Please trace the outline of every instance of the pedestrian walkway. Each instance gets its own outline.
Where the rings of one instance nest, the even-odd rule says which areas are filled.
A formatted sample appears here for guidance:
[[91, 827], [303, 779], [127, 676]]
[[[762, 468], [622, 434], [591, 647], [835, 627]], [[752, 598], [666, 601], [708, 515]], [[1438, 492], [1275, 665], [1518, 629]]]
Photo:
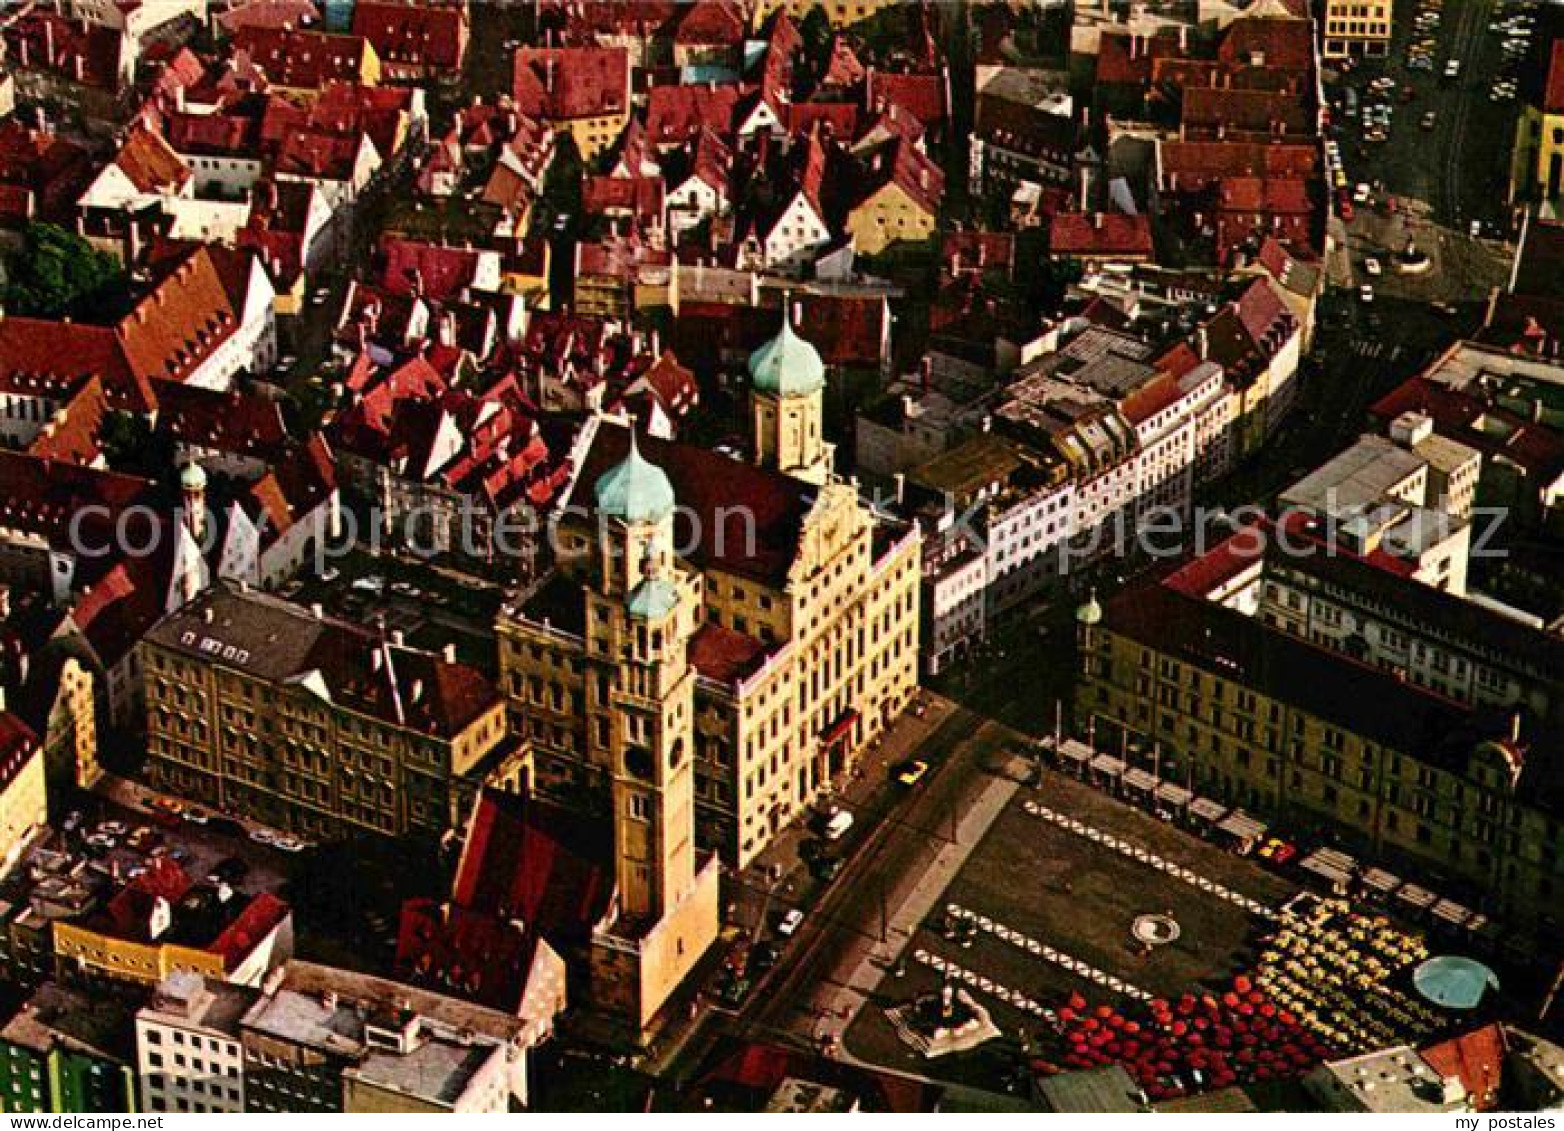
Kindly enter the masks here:
[[892, 893], [886, 924], [886, 944], [873, 945], [866, 941], [844, 957], [833, 975], [819, 982], [811, 1006], [816, 1015], [842, 1017], [844, 1033], [855, 1015], [878, 986], [891, 959], [906, 946], [989, 829], [1019, 790], [1020, 762], [1014, 775], [987, 776], [979, 793], [962, 808], [954, 841], [942, 842], [928, 865], [909, 869], [909, 881]]
[[975, 911], [951, 903], [946, 906], [947, 913], [954, 918], [973, 923], [977, 928], [1017, 947], [1078, 977], [1138, 1001], [1152, 1000], [1151, 994], [1125, 981]]
[[987, 977], [919, 947], [911, 955], [915, 961], [935, 971], [946, 980], [957, 982], [990, 995], [1023, 1012], [1043, 1019], [1052, 1024], [1058, 1021], [1055, 1012], [1040, 1003]]
[[1143, 847], [1098, 829], [1034, 801], [1029, 800], [1023, 803], [1025, 811], [1072, 833], [1102, 845], [1128, 858], [1144, 864], [1239, 907], [1253, 915], [1272, 920], [1280, 918], [1276, 910], [1199, 874], [1184, 866], [1168, 860]]

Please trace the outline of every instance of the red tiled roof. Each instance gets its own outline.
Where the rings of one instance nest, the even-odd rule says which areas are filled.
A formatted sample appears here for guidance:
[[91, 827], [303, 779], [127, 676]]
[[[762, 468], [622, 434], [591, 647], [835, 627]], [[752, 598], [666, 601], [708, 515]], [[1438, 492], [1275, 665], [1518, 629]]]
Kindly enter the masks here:
[[601, 821], [585, 819], [535, 798], [523, 798], [485, 788], [467, 831], [452, 890], [452, 903], [466, 911], [519, 920], [544, 937], [584, 943], [608, 910], [614, 886], [611, 832]]
[[443, 302], [460, 294], [474, 280], [480, 253], [471, 249], [455, 248], [388, 235], [382, 238], [381, 251], [385, 259], [380, 281], [387, 291], [397, 294], [417, 294], [434, 301]]
[[1552, 114], [1564, 113], [1564, 36], [1553, 41], [1542, 103], [1543, 113]]
[[646, 118], [646, 132], [649, 143], [658, 147], [682, 144], [708, 130], [722, 138], [730, 135], [735, 128], [739, 105], [754, 94], [755, 87], [735, 84], [656, 85], [649, 91]]
[[944, 171], [925, 153], [916, 146], [899, 138], [874, 151], [868, 158], [868, 169], [856, 180], [857, 194], [849, 210], [854, 209], [891, 184], [896, 185], [913, 203], [929, 216], [938, 216], [944, 190]]
[[1220, 180], [1218, 203], [1222, 211], [1244, 213], [1262, 213], [1270, 215], [1308, 215], [1315, 209], [1309, 198], [1307, 183], [1303, 179], [1294, 177], [1225, 177]]
[[104, 25], [66, 19], [54, 12], [35, 6], [24, 10], [5, 25], [3, 34], [11, 65], [51, 70], [70, 80], [103, 90], [118, 91], [122, 74], [128, 75], [127, 60], [132, 50], [123, 32]]
[[352, 31], [370, 41], [383, 63], [393, 67], [411, 65], [424, 69], [453, 72], [461, 70], [465, 57], [469, 35], [469, 20], [466, 0], [437, 3], [412, 3], [407, 0], [357, 0], [353, 8]]
[[176, 193], [191, 179], [192, 173], [187, 165], [162, 137], [143, 125], [138, 124], [127, 137], [115, 158], [115, 163], [140, 193], [164, 192]]
[[248, 27], [275, 29], [305, 27], [319, 22], [320, 12], [313, 0], [248, 0], [232, 7], [216, 17], [216, 22], [232, 35]]
[[538, 937], [532, 924], [481, 913], [427, 899], [409, 900], [402, 905], [397, 941], [396, 976], [411, 983], [453, 993], [480, 1004], [512, 1014], [519, 1012]]
[[250, 27], [241, 30], [235, 37], [234, 50], [245, 54], [253, 65], [261, 69], [272, 82], [281, 86], [309, 89], [318, 88], [333, 80], [352, 82], [359, 80], [368, 45], [367, 40], [360, 35], [335, 35], [311, 30]]
[[28, 448], [29, 454], [44, 459], [79, 464], [92, 464], [103, 454], [100, 442], [102, 426], [110, 407], [100, 379], [95, 376], [88, 380], [52, 418], [48, 420]]
[[598, 117], [621, 113], [628, 109], [630, 70], [629, 54], [622, 48], [571, 47], [567, 48], [527, 48], [517, 51], [514, 59], [513, 92], [519, 112], [529, 116], [555, 122]]
[[738, 45], [745, 39], [748, 27], [743, 10], [730, 0], [698, 0], [688, 7], [674, 34], [674, 42], [679, 45]]
[[1049, 250], [1052, 255], [1084, 257], [1109, 255], [1150, 256], [1153, 251], [1152, 233], [1149, 218], [1144, 215], [1127, 215], [1120, 213], [1060, 213], [1053, 217], [1049, 226]]
[[283, 458], [288, 438], [279, 404], [275, 400], [236, 390], [221, 392], [171, 381], [156, 380], [153, 385], [158, 408], [157, 427], [177, 443], [254, 457], [269, 464]]
[[1421, 1050], [1421, 1055], [1441, 1078], [1458, 1078], [1464, 1086], [1472, 1104], [1471, 1111], [1482, 1112], [1497, 1110], [1504, 1065], [1508, 1052], [1503, 1031], [1499, 1023], [1492, 1023]]
[[0, 791], [6, 790], [22, 771], [31, 759], [39, 754], [38, 740], [32, 730], [15, 715], [8, 712], [0, 712]]
[[1309, 144], [1211, 141], [1168, 141], [1161, 144], [1161, 164], [1164, 179], [1177, 176], [1205, 182], [1222, 177], [1306, 177], [1314, 173], [1318, 160], [1318, 148]]
[[865, 107], [873, 112], [891, 105], [899, 106], [909, 112], [922, 123], [926, 129], [937, 132], [943, 125], [948, 115], [946, 80], [944, 74], [894, 74], [870, 68], [867, 74], [863, 99]]
[[768, 649], [761, 641], [717, 624], [708, 622], [701, 625], [691, 639], [689, 647], [689, 661], [702, 676], [725, 685], [737, 684], [758, 670], [764, 663]]
[[820, 87], [854, 88], [866, 79], [868, 72], [849, 42], [844, 36], [838, 34], [832, 39], [830, 59], [820, 81]]
[[1311, 131], [1312, 119], [1308, 104], [1292, 92], [1234, 88], [1209, 88], [1195, 87], [1184, 90], [1180, 123], [1187, 129], [1216, 131], [1222, 128], [1253, 133], [1300, 135]]
[[64, 219], [73, 213], [77, 198], [95, 174], [93, 164], [84, 148], [51, 132], [29, 129], [13, 118], [0, 122], [0, 187], [6, 188], [6, 200], [0, 210], [18, 219]]
[[994, 270], [1008, 275], [1015, 267], [1015, 234], [1011, 232], [992, 232], [973, 230], [964, 230], [945, 234], [941, 250], [941, 263], [951, 273], [970, 270]]
[[289, 905], [272, 893], [262, 892], [251, 898], [240, 913], [216, 937], [205, 949], [221, 958], [227, 971], [233, 971], [243, 963], [291, 913]]
[[642, 223], [660, 222], [663, 209], [664, 183], [660, 176], [642, 177], [624, 177], [590, 176], [584, 180], [582, 188], [582, 212], [587, 215], [596, 215], [629, 213]]
[[1314, 57], [1313, 25], [1309, 19], [1258, 17], [1240, 17], [1230, 24], [1218, 47], [1218, 56], [1223, 62], [1241, 64], [1275, 70], [1307, 71], [1312, 69]]

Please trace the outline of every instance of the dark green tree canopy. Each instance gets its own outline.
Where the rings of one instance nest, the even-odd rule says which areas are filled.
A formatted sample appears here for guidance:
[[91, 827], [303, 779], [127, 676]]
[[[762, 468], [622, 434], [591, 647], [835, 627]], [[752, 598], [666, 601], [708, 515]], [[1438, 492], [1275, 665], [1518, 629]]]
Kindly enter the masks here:
[[3, 301], [7, 314], [54, 319], [66, 316], [97, 319], [122, 305], [127, 290], [125, 271], [115, 257], [92, 247], [86, 240], [58, 226], [45, 223], [32, 223], [26, 228], [24, 249], [10, 259]]

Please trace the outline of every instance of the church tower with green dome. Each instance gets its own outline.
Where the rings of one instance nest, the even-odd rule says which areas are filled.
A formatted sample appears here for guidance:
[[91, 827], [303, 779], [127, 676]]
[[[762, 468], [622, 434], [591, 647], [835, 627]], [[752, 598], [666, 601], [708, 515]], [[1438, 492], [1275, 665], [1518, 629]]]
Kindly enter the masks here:
[[789, 302], [784, 298], [781, 331], [752, 354], [749, 360], [751, 383], [753, 450], [757, 465], [817, 484], [824, 484], [832, 473], [833, 447], [825, 442], [823, 431], [823, 399], [826, 369], [817, 349], [795, 331]]
[[694, 669], [687, 652], [700, 617], [698, 580], [673, 555], [676, 499], [667, 475], [642, 454], [632, 428], [627, 456], [596, 480], [595, 495], [600, 524], [595, 575], [586, 587], [585, 685], [586, 742], [591, 763], [606, 769], [613, 816], [617, 914], [593, 947], [594, 996], [645, 1025], [715, 938], [719, 923], [714, 871], [697, 869], [694, 818]]

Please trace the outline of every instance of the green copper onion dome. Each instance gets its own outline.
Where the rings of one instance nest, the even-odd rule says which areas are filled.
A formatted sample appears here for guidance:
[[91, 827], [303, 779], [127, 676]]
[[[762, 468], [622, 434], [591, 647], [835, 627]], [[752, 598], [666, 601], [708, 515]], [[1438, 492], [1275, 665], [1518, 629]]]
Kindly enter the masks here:
[[1090, 594], [1087, 602], [1078, 607], [1075, 615], [1078, 623], [1082, 625], [1091, 626], [1099, 624], [1103, 617], [1103, 610], [1097, 599], [1095, 589]]
[[754, 351], [749, 358], [749, 371], [755, 391], [782, 396], [802, 396], [819, 392], [825, 384], [825, 367], [819, 353], [814, 346], [794, 333], [785, 300], [781, 331], [778, 335]]
[[630, 616], [639, 620], [648, 621], [661, 620], [676, 608], [678, 603], [678, 591], [671, 583], [660, 578], [646, 578], [639, 583], [630, 596], [627, 607]]
[[641, 455], [632, 428], [629, 453], [625, 459], [600, 477], [595, 486], [595, 494], [599, 509], [606, 514], [629, 523], [653, 523], [663, 521], [671, 515], [676, 505], [674, 491], [665, 473]]

